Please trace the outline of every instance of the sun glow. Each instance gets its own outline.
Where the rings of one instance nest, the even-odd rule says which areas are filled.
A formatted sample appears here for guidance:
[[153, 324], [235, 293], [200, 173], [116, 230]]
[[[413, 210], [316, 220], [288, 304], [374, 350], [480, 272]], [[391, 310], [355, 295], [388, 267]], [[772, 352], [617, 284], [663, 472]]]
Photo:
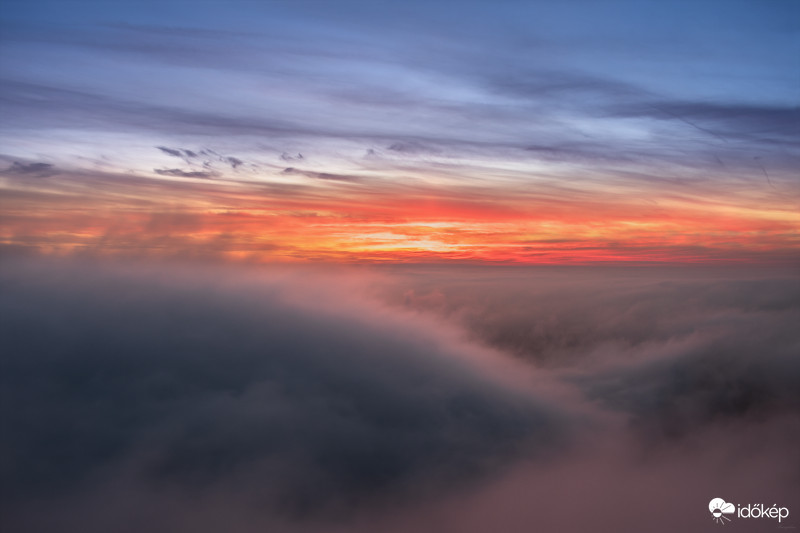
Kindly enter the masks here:
[[657, 189], [648, 204], [634, 194], [592, 192], [592, 196], [556, 199], [539, 190], [490, 190], [483, 188], [401, 188], [384, 184], [361, 185], [343, 190], [338, 184], [306, 185], [200, 183], [127, 177], [123, 182], [106, 181], [88, 198], [81, 196], [89, 185], [80, 175], [55, 178], [44, 185], [6, 180], [5, 221], [0, 233], [3, 244], [59, 254], [94, 253], [105, 255], [191, 255], [255, 261], [417, 262], [446, 260], [521, 263], [576, 263], [622, 261], [652, 262], [751, 261], [783, 262], [795, 259], [800, 249], [800, 215], [789, 206], [708, 202], [659, 199]]

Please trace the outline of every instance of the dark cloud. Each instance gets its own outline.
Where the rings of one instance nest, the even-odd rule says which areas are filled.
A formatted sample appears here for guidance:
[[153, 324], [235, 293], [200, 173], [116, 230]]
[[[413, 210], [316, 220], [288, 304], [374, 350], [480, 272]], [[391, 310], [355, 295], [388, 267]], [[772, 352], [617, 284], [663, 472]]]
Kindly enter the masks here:
[[[23, 525], [27, 516], [13, 512], [34, 501], [60, 502], [70, 495], [116, 490], [220, 497], [233, 485], [253, 516], [281, 516], [286, 520], [306, 520], [415, 501], [445, 487], [467, 486], [497, 471], [514, 458], [549, 451], [565, 436], [563, 418], [528, 395], [509, 391], [498, 381], [484, 376], [459, 355], [459, 345], [425, 327], [411, 333], [401, 316], [373, 319], [356, 303], [315, 290], [314, 306], [294, 304], [283, 293], [288, 286], [271, 283], [225, 288], [213, 281], [217, 274], [197, 276], [176, 271], [147, 276], [113, 273], [80, 264], [56, 270], [6, 265], [0, 281], [4, 295], [0, 309], [2, 348], [2, 487], [4, 512]], [[71, 527], [98, 528], [91, 516], [71, 515]], [[127, 487], [105, 485], [106, 479], [127, 480]]]
[[[200, 150], [199, 153], [192, 150], [189, 150], [177, 148], [167, 148], [163, 146], [155, 146], [160, 150], [166, 154], [176, 157], [179, 157], [188, 163], [191, 163], [190, 159], [194, 159], [202, 155], [211, 156], [216, 159], [231, 166], [232, 169], [244, 164], [244, 161], [235, 157], [221, 155], [213, 150]], [[209, 161], [206, 165], [210, 165]]]
[[[198, 153], [194, 151], [186, 149], [174, 149], [161, 146], [155, 147], [168, 155], [180, 158], [188, 162], [191, 158], [192, 159], [199, 157]], [[202, 155], [203, 151], [200, 152]]]
[[117, 128], [131, 128], [174, 133], [182, 132], [192, 134], [202, 133], [226, 136], [255, 135], [284, 135], [292, 133], [320, 134], [284, 121], [252, 117], [240, 117], [121, 98], [65, 88], [20, 82], [4, 79], [0, 87], [0, 105], [9, 124], [32, 126], [77, 123], [89, 128], [102, 125], [115, 124]]
[[682, 101], [650, 101], [644, 100], [639, 103], [623, 105], [612, 108], [618, 115], [626, 117], [646, 117], [659, 120], [675, 120], [680, 121], [702, 132], [725, 142], [730, 140], [769, 141], [794, 141], [794, 147], [800, 139], [800, 108], [796, 106], [774, 106]]
[[396, 142], [390, 145], [387, 149], [394, 152], [412, 154], [437, 152], [438, 150], [433, 149], [418, 142], [412, 142]]
[[160, 146], [159, 146], [155, 148], [157, 148], [163, 152], [169, 155], [176, 157], [182, 157], [183, 155], [181, 151], [182, 150], [175, 149], [171, 149], [166, 147]]
[[[262, 531], [440, 531], [443, 523], [458, 531], [480, 533], [493, 524], [513, 533], [528, 531], [531, 524], [564, 531], [618, 531], [652, 518], [654, 531], [693, 530], [707, 515], [673, 510], [700, 508], [719, 490], [733, 500], [791, 503], [800, 491], [796, 453], [799, 367], [797, 359], [800, 283], [787, 272], [693, 269], [635, 269], [427, 267], [399, 268], [379, 277], [367, 272], [324, 274], [314, 268], [295, 273], [157, 266], [116, 267], [17, 259], [0, 269], [1, 416], [4, 430], [0, 435], [3, 510], [12, 531], [105, 531], [117, 524], [147, 524], [152, 531]], [[445, 322], [458, 324], [475, 341], [496, 346], [537, 368], [534, 372], [460, 339]], [[383, 303], [361, 299], [365, 292]], [[578, 510], [574, 498], [587, 499]]]
[[800, 363], [797, 359], [798, 336], [794, 325], [800, 318], [800, 307], [795, 305], [787, 309], [745, 313], [716, 319], [715, 335], [699, 334], [688, 340], [675, 356], [646, 361], [600, 373], [579, 381], [590, 398], [602, 401], [613, 408], [630, 415], [631, 424], [652, 442], [662, 444], [665, 438], [683, 438], [718, 424], [747, 424], [800, 412]]
[[[201, 155], [212, 158], [203, 162], [203, 166], [206, 168], [212, 168], [215, 162], [221, 162], [235, 169], [240, 166], [245, 165], [245, 161], [235, 157], [223, 155], [213, 150], [205, 148], [201, 150], [197, 153], [189, 150], [182, 150], [182, 152], [186, 157], [187, 163], [192, 163], [190, 159], [198, 157]], [[258, 165], [252, 164], [252, 163], [248, 165], [254, 167]]]
[[[627, 356], [635, 360], [638, 353], [654, 350], [654, 345], [687, 338], [699, 331], [712, 331], [722, 339], [737, 332], [738, 323], [765, 324], [762, 331], [766, 336], [768, 320], [786, 326], [799, 313], [800, 285], [793, 277], [766, 278], [744, 271], [741, 279], [715, 280], [716, 271], [707, 269], [667, 272], [636, 269], [587, 269], [575, 267], [571, 269], [497, 269], [503, 274], [501, 279], [489, 278], [479, 269], [441, 275], [435, 270], [391, 291], [384, 287], [384, 299], [405, 307], [436, 314], [458, 322], [476, 339], [542, 366], [566, 367], [585, 364], [587, 360]], [[729, 324], [720, 324], [719, 315], [731, 315]], [[751, 337], [765, 343], [764, 337], [753, 330]], [[777, 337], [775, 341], [788, 342], [785, 337]]]
[[[122, 97], [4, 79], [0, 87], [0, 106], [9, 128], [49, 128], [78, 123], [87, 128], [146, 131], [174, 135], [197, 135], [244, 139], [250, 138], [341, 139], [359, 140], [369, 145], [388, 143], [388, 153], [476, 156], [492, 159], [517, 160], [533, 157], [555, 162], [593, 164], [592, 174], [603, 168], [620, 177], [620, 168], [626, 168], [642, 176], [676, 175], [675, 166], [704, 169], [712, 161], [723, 160], [730, 172], [762, 172], [752, 161], [752, 156], [763, 156], [770, 174], [784, 174], [797, 166], [796, 137], [786, 119], [765, 109], [763, 114], [730, 107], [730, 120], [704, 118], [722, 116], [720, 109], [685, 109], [661, 102], [653, 106], [649, 97], [630, 96], [617, 100], [603, 99], [588, 106], [581, 96], [571, 116], [603, 117], [607, 120], [641, 117], [648, 119], [655, 141], [630, 142], [609, 136], [600, 138], [573, 126], [567, 127], [548, 107], [504, 106], [461, 106], [421, 101], [414, 105], [424, 117], [440, 117], [426, 135], [405, 131], [405, 126], [388, 121], [359, 120], [295, 121], [266, 115], [254, 116], [141, 101], [129, 96]], [[170, 151], [164, 153], [192, 162], [197, 159], [190, 154], [205, 155], [236, 169], [243, 167], [227, 155], [160, 146]], [[678, 136], [670, 129], [657, 127], [670, 121], [678, 122], [716, 143], [713, 147], [697, 142], [697, 138]], [[750, 138], [749, 157], [743, 160], [741, 146], [721, 141], [717, 136], [739, 139]], [[363, 90], [353, 89], [348, 101], [361, 104], [366, 96]], [[377, 104], [375, 117], [395, 107], [396, 101]], [[467, 124], [494, 124], [486, 133]], [[463, 176], [465, 164], [460, 162], [453, 175]], [[498, 138], [495, 134], [503, 131], [516, 133]], [[421, 171], [432, 171], [430, 164]], [[777, 117], [770, 127], [771, 116]]]
[[484, 74], [484, 82], [494, 91], [513, 96], [528, 98], [537, 103], [550, 99], [569, 104], [577, 104], [579, 99], [591, 99], [593, 104], [633, 98], [640, 98], [648, 94], [646, 90], [633, 84], [610, 78], [605, 78], [578, 71], [569, 71], [549, 69], [533, 70], [526, 64], [522, 70], [512, 72], [489, 69]]
[[221, 162], [233, 169], [235, 169], [246, 163], [240, 159], [235, 157], [222, 155], [210, 149], [204, 149], [197, 152], [187, 149], [175, 149], [159, 146], [157, 148], [168, 155], [180, 158], [186, 162], [189, 166], [198, 166], [198, 161], [192, 161], [202, 156], [210, 157], [211, 159], [202, 162], [202, 168], [209, 170], [207, 171], [181, 171], [177, 169], [168, 169], [156, 170], [157, 174], [172, 175], [182, 177], [210, 177], [216, 174], [212, 172], [215, 162]]
[[358, 176], [319, 172], [304, 170], [293, 167], [288, 167], [283, 169], [282, 174], [299, 175], [314, 179], [323, 180], [336, 181], [357, 182], [362, 180], [362, 178]]
[[154, 172], [160, 175], [179, 177], [196, 178], [213, 178], [216, 174], [212, 172], [200, 171], [186, 171], [179, 169], [172, 168], [174, 169], [154, 169]]
[[[496, 505], [494, 520], [509, 519], [508, 530], [522, 531], [531, 522], [567, 531], [581, 531], [590, 526], [604, 532], [626, 529], [637, 520], [653, 519], [653, 531], [700, 530], [701, 524], [675, 516], [661, 509], [689, 508], [724, 490], [735, 501], [777, 501], [790, 506], [800, 492], [800, 462], [794, 450], [800, 434], [800, 389], [800, 351], [800, 282], [795, 271], [722, 268], [470, 268], [454, 269], [430, 267], [402, 272], [395, 286], [381, 285], [378, 292], [385, 301], [461, 324], [473, 339], [514, 354], [574, 385], [589, 404], [601, 408], [590, 417], [604, 429], [604, 437], [583, 434], [586, 450], [554, 460], [552, 471], [534, 468], [502, 490], [502, 500], [476, 499], [475, 520]], [[589, 499], [599, 504], [595, 511], [572, 512], [570, 504], [586, 484], [594, 486]], [[539, 511], [529, 514], [511, 504], [521, 494], [538, 494]], [[622, 510], [616, 502], [636, 502], [636, 510]], [[609, 422], [606, 416], [619, 417], [619, 426]], [[562, 496], [550, 496], [561, 484]]]
[[27, 163], [13, 162], [8, 168], [3, 171], [6, 174], [20, 176], [27, 176], [39, 178], [48, 177], [57, 174], [58, 172], [52, 164], [38, 162], [32, 163]]

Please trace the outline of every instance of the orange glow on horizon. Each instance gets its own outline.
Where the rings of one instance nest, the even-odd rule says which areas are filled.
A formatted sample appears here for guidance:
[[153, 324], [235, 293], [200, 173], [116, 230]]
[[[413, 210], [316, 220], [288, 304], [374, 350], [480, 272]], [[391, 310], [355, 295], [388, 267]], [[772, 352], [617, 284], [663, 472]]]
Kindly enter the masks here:
[[644, 200], [640, 195], [596, 192], [569, 199], [532, 190], [400, 188], [390, 186], [338, 189], [338, 185], [278, 187], [217, 183], [201, 184], [130, 177], [119, 182], [101, 182], [102, 188], [75, 178], [53, 179], [46, 187], [6, 182], [0, 242], [5, 246], [32, 249], [42, 253], [69, 254], [211, 257], [255, 261], [410, 262], [455, 261], [547, 264], [634, 261], [639, 262], [792, 262], [800, 258], [800, 215], [789, 205], [764, 207], [755, 202], [685, 199], [656, 192]]

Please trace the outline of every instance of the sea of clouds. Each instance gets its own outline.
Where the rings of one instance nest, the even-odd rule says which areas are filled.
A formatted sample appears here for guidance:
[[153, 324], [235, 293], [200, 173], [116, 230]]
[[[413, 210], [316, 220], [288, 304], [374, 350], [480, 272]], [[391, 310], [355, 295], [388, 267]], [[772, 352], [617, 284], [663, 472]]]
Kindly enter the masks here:
[[[4, 531], [118, 532], [385, 531], [391, 532], [576, 531], [704, 531], [715, 525], [706, 506], [712, 497], [743, 503], [781, 504], [800, 514], [800, 386], [800, 278], [792, 272], [722, 268], [500, 267], [449, 266], [392, 268], [252, 267], [30, 258], [9, 258], [0, 265], [0, 513]], [[728, 529], [746, 531], [754, 524], [740, 520]]]

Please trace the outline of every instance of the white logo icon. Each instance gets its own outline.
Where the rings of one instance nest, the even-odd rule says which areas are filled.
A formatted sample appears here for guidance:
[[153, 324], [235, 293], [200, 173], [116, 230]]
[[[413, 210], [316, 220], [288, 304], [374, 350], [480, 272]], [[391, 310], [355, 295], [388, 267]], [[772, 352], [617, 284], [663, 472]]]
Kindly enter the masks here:
[[730, 518], [723, 515], [735, 513], [735, 506], [731, 503], [726, 503], [722, 498], [714, 498], [709, 503], [709, 510], [713, 516], [713, 520], [718, 523], [725, 524], [725, 521], [731, 521]]

